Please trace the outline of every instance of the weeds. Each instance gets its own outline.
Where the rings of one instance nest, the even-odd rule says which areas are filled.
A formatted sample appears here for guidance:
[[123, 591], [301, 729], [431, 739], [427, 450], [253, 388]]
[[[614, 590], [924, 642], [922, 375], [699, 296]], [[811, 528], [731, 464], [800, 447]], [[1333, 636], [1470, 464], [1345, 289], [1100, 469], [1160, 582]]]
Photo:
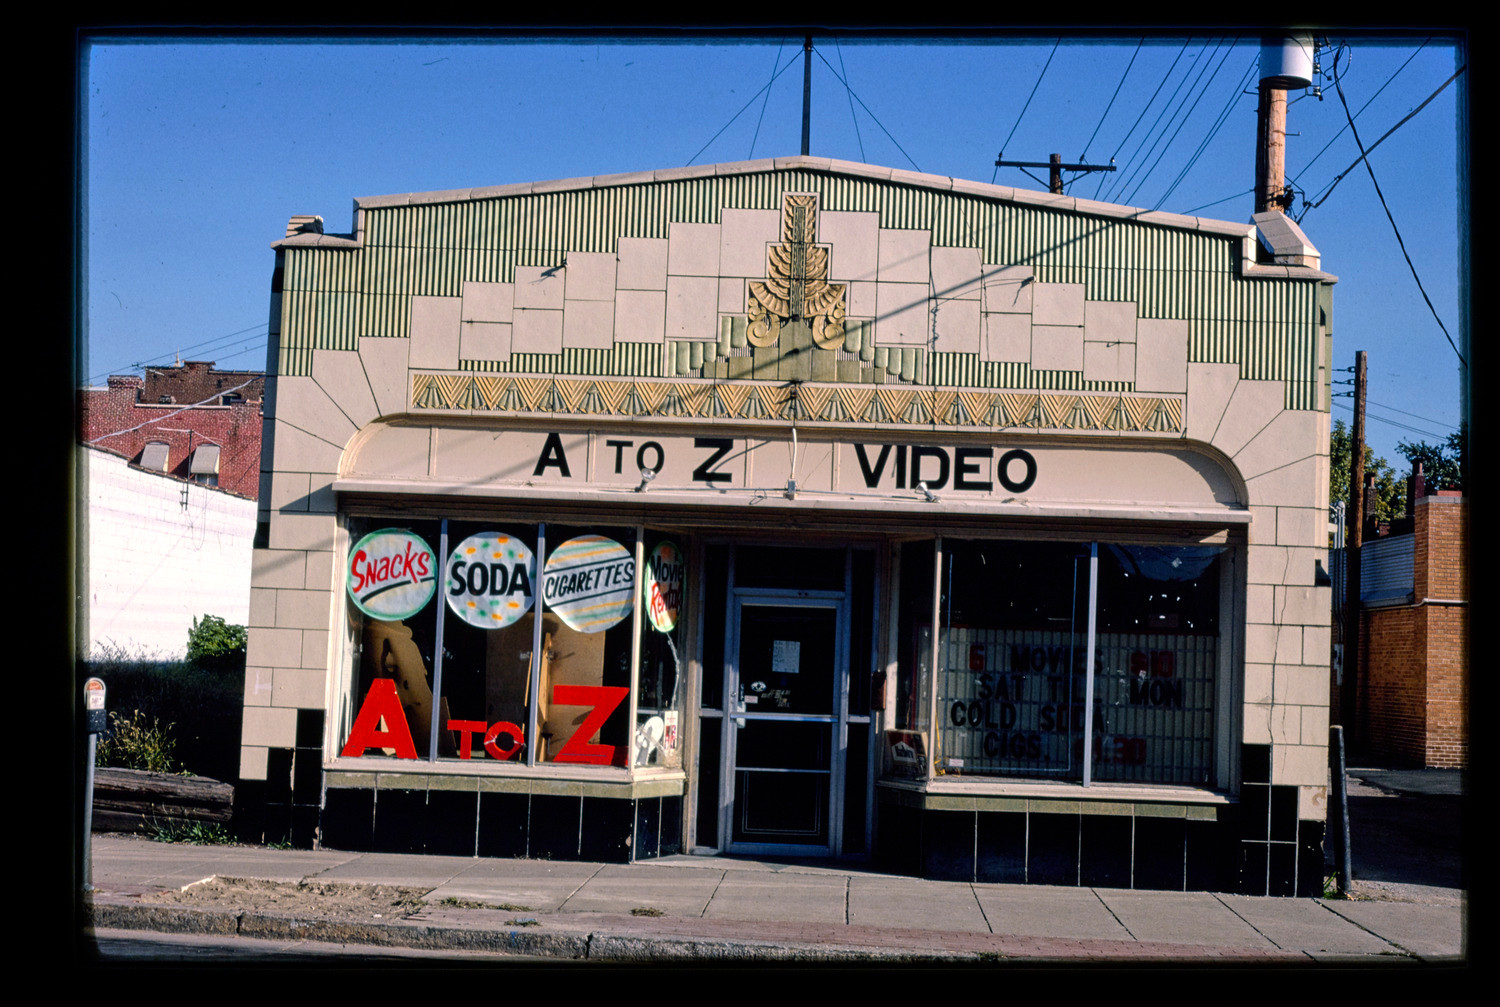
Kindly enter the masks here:
[[164, 821], [152, 820], [153, 837], [157, 842], [201, 845], [226, 845], [234, 843], [234, 837], [220, 824], [168, 819]]
[[664, 911], [654, 907], [636, 907], [631, 910], [631, 915], [639, 917], [660, 917], [665, 915]]
[[177, 742], [169, 733], [175, 725], [170, 722], [163, 728], [158, 717], [147, 717], [139, 708], [126, 717], [115, 711], [109, 714], [110, 730], [100, 737], [96, 751], [95, 765], [99, 767], [111, 767], [167, 773], [173, 772], [176, 764], [173, 753]]

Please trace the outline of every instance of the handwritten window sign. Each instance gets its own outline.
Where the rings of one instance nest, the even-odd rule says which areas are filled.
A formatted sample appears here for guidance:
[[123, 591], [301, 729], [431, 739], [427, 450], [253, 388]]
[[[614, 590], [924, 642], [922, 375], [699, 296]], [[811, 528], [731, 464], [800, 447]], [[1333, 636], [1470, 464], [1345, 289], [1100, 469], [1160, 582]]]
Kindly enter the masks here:
[[664, 541], [656, 546], [647, 562], [644, 580], [648, 616], [653, 627], [659, 632], [668, 633], [674, 629], [679, 619], [684, 581], [684, 561], [680, 549], [671, 541]]
[[772, 654], [772, 672], [778, 674], [795, 674], [800, 672], [800, 641], [792, 641], [774, 640]]
[[536, 563], [534, 555], [526, 544], [513, 536], [500, 532], [484, 532], [465, 539], [455, 548], [449, 558], [446, 570], [446, 598], [450, 609], [467, 623], [485, 629], [497, 629], [509, 626], [530, 610], [533, 604]]
[[346, 574], [347, 591], [355, 604], [365, 614], [377, 619], [390, 621], [406, 619], [420, 611], [435, 593], [437, 564], [433, 551], [421, 537], [406, 530], [389, 528], [372, 532], [360, 539], [352, 551]]
[[599, 535], [587, 535], [568, 540], [551, 553], [546, 562], [543, 573], [543, 600], [569, 628], [586, 633], [602, 632], [617, 624], [631, 612], [636, 584], [634, 560], [629, 552], [617, 542]]

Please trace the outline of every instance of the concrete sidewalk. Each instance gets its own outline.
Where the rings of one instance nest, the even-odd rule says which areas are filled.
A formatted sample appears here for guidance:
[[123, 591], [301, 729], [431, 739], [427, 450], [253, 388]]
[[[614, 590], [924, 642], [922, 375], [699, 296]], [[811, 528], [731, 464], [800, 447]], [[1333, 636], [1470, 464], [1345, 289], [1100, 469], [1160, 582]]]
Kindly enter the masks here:
[[[845, 864], [825, 866], [686, 856], [628, 865], [160, 844], [136, 837], [98, 835], [93, 838], [93, 885], [86, 909], [99, 931], [147, 931], [341, 942], [352, 945], [534, 955], [579, 961], [961, 961], [1259, 963], [1462, 964], [1464, 951], [1464, 899], [1457, 889], [1411, 889], [1397, 901], [1256, 898], [1247, 896], [927, 881], [864, 871]], [[413, 913], [334, 917], [321, 909], [318, 894], [303, 894], [294, 906], [257, 909], [222, 902], [208, 906], [157, 901], [165, 891], [182, 889], [213, 877], [270, 881], [408, 886], [420, 889], [420, 907]]]

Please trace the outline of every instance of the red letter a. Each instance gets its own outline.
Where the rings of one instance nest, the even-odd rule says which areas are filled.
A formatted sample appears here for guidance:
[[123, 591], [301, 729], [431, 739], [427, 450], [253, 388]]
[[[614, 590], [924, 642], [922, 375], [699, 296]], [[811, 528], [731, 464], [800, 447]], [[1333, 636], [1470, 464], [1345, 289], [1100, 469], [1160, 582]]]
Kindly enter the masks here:
[[[417, 755], [406, 718], [399, 701], [394, 680], [387, 678], [377, 678], [372, 683], [341, 753], [342, 757], [361, 757], [368, 748], [394, 748], [398, 758], [417, 760]], [[382, 716], [389, 730], [378, 730]]]

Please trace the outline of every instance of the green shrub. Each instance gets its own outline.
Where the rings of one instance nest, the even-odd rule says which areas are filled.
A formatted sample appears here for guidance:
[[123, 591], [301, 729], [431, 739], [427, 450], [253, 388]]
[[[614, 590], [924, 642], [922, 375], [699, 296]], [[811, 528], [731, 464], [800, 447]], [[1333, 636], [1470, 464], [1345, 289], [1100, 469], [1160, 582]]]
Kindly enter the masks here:
[[187, 661], [208, 670], [219, 671], [244, 670], [247, 636], [246, 626], [227, 623], [222, 617], [205, 614], [201, 621], [195, 618], [188, 636]]
[[111, 767], [169, 773], [174, 771], [175, 761], [172, 754], [176, 743], [169, 733], [174, 725], [161, 726], [159, 718], [147, 716], [137, 709], [126, 717], [115, 711], [109, 714], [109, 730], [101, 736], [97, 745], [95, 765], [101, 767]]

